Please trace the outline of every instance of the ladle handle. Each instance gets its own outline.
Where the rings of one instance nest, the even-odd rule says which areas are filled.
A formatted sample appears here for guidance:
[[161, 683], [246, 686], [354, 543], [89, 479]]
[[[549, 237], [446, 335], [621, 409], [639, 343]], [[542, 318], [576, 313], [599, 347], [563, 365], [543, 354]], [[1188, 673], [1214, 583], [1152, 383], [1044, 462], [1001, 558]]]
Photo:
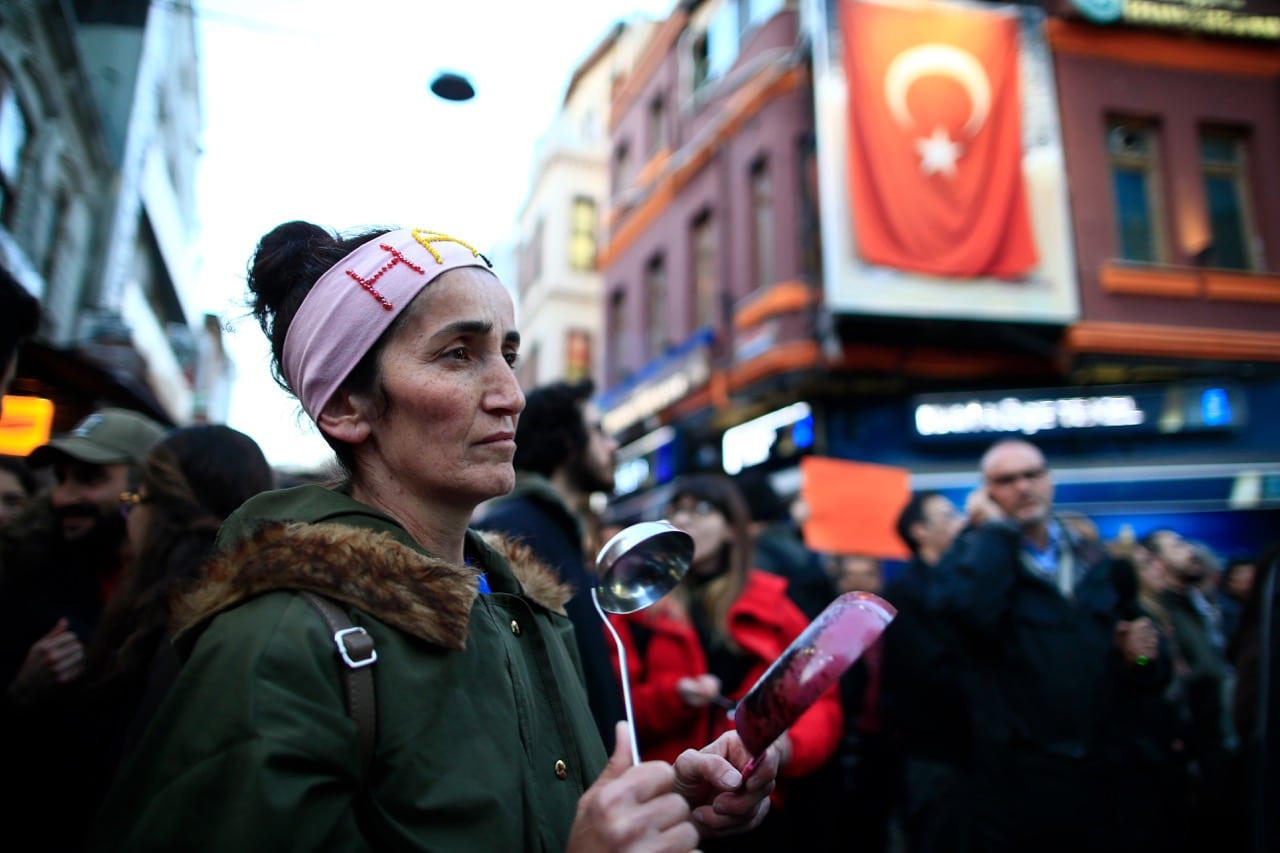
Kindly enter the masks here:
[[624, 704], [628, 725], [630, 742], [634, 765], [639, 765], [641, 762], [634, 722], [634, 717], [629, 684], [627, 656], [624, 645], [618, 633], [611, 623], [599, 602], [596, 589], [592, 587], [591, 594], [594, 606], [605, 626], [614, 639], [618, 653]]

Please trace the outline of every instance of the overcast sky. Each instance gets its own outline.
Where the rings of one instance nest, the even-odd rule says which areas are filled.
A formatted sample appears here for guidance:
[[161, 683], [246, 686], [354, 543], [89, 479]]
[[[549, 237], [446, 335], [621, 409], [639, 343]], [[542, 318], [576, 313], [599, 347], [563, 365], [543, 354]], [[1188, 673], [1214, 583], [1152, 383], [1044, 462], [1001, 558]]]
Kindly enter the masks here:
[[[364, 0], [358, 3], [295, 0], [197, 0], [205, 118], [204, 149], [198, 183], [201, 267], [196, 310], [220, 314], [231, 328], [223, 334], [238, 374], [228, 422], [256, 439], [274, 466], [313, 467], [331, 455], [295, 401], [279, 390], [269, 377], [267, 345], [245, 304], [244, 270], [259, 237], [284, 220], [303, 219], [343, 230], [369, 225], [425, 227], [453, 234], [485, 251], [509, 236], [526, 193], [534, 143], [549, 128], [573, 71], [616, 21], [638, 11], [663, 19], [676, 0], [399, 0]], [[441, 101], [426, 86], [440, 69], [461, 71], [473, 80], [478, 96], [466, 104]]]

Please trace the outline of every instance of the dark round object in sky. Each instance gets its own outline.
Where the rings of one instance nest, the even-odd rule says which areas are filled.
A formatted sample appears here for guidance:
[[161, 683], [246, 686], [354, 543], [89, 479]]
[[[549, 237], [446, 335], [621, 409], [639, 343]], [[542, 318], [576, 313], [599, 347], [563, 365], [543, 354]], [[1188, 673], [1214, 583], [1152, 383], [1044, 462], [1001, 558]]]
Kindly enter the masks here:
[[475, 91], [469, 80], [465, 77], [459, 74], [451, 72], [440, 72], [432, 81], [429, 87], [432, 93], [443, 99], [453, 101], [467, 101], [474, 97]]

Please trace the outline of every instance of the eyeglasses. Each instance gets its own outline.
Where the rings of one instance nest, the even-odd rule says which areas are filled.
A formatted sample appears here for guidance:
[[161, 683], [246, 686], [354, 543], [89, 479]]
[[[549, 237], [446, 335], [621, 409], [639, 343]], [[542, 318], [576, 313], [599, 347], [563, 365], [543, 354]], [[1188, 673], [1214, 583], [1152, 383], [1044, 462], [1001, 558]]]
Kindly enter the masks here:
[[990, 477], [989, 481], [993, 486], [1002, 487], [1010, 486], [1021, 480], [1032, 482], [1039, 480], [1048, 474], [1048, 470], [1045, 466], [1037, 468], [1030, 469], [1020, 472], [1009, 473]]
[[133, 491], [122, 491], [119, 495], [119, 505], [122, 516], [127, 517], [134, 508], [145, 501], [142, 495]]

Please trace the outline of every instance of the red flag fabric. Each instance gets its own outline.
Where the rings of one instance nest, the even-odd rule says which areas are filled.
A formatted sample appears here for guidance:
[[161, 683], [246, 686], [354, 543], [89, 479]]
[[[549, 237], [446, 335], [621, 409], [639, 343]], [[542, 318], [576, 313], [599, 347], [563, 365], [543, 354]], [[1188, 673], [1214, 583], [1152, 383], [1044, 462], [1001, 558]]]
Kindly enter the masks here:
[[1021, 113], [1018, 66], [1018, 16], [933, 3], [926, 6], [891, 6], [857, 0], [843, 0], [841, 7], [845, 70], [848, 84], [849, 148], [849, 187], [857, 243], [861, 256], [869, 263], [940, 276], [1018, 278], [1030, 270], [1038, 260], [1028, 218], [1022, 170]]

